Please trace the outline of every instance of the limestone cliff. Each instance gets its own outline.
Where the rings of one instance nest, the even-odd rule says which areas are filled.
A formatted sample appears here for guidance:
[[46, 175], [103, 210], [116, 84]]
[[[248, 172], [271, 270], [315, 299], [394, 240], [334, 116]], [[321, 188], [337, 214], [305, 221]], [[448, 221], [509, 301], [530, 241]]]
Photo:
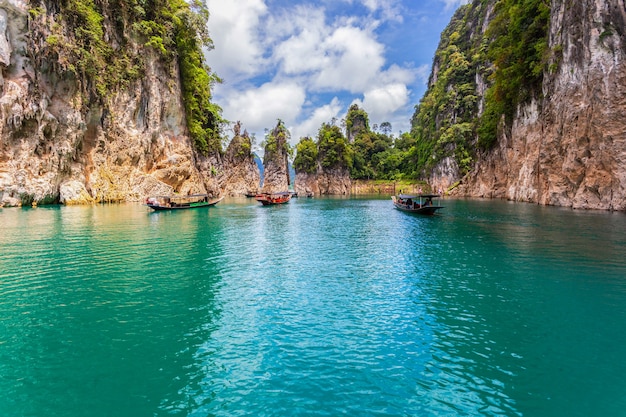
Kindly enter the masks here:
[[265, 143], [263, 163], [264, 167], [264, 179], [262, 189], [263, 192], [282, 192], [288, 190], [290, 183], [288, 168], [289, 146], [288, 142], [290, 135], [283, 122], [279, 120], [275, 128], [267, 135]]
[[252, 151], [252, 144], [251, 139], [247, 131], [241, 132], [241, 125], [238, 121], [234, 127], [234, 136], [229, 145], [226, 151], [224, 167], [224, 171], [223, 190], [224, 194], [232, 196], [243, 196], [249, 192], [255, 192], [258, 190], [260, 181], [260, 173]]
[[[500, 198], [576, 208], [626, 210], [626, 119], [623, 115], [626, 111], [626, 10], [622, 0], [580, 0], [576, 1], [552, 0], [550, 4], [547, 44], [540, 88], [518, 104], [510, 121], [503, 115], [499, 122], [497, 140], [493, 147], [476, 152], [474, 161], [465, 174], [460, 167], [463, 159], [449, 154], [443, 156], [440, 163], [430, 171], [430, 180], [434, 188], [446, 187], [460, 180], [460, 185], [453, 191], [459, 195]], [[494, 11], [494, 0], [487, 3], [476, 1], [462, 11], [474, 10], [476, 19], [466, 20], [465, 26], [471, 29], [467, 44], [483, 42], [488, 36], [487, 28]], [[493, 79], [490, 75], [494, 67], [483, 65], [471, 71], [478, 118], [483, 114], [486, 91]], [[446, 69], [439, 66], [436, 59], [431, 78], [431, 87]], [[447, 89], [454, 90], [451, 83]]]
[[309, 195], [350, 195], [352, 181], [351, 181], [348, 169], [344, 167], [338, 167], [326, 169], [321, 167], [313, 174], [304, 171], [302, 172], [298, 171], [296, 174], [294, 190], [300, 195], [304, 196]]
[[104, 94], [99, 94], [91, 79], [75, 66], [62, 46], [83, 42], [67, 27], [69, 18], [62, 16], [55, 2], [39, 1], [35, 4], [22, 0], [0, 0], [0, 204], [15, 205], [37, 202], [83, 203], [87, 202], [140, 200], [151, 194], [207, 192], [214, 195], [221, 194], [223, 183], [219, 174], [223, 169], [223, 157], [219, 154], [200, 155], [195, 149], [189, 135], [176, 62], [164, 60], [155, 48], [128, 35], [130, 25], [121, 12], [106, 2], [101, 6], [103, 37], [114, 54], [123, 54], [139, 73], [122, 80]]
[[300, 171], [296, 170], [296, 174], [294, 186], [294, 190], [299, 196], [316, 195], [321, 195], [320, 187], [319, 186], [317, 173], [311, 173], [304, 171]]
[[323, 169], [318, 172], [317, 178], [317, 182], [320, 190], [320, 194], [325, 195], [349, 195], [351, 190], [351, 181], [349, 171], [346, 167], [333, 167], [335, 168]]
[[[318, 195], [349, 195], [351, 190], [351, 180], [349, 167], [350, 157], [349, 144], [339, 127], [334, 124], [324, 123], [318, 132], [317, 143], [310, 137], [302, 138], [296, 147], [297, 154], [293, 164], [296, 171], [295, 191], [303, 195], [311, 194]], [[358, 135], [359, 128], [349, 130]], [[365, 120], [365, 125], [367, 118], [358, 120]]]

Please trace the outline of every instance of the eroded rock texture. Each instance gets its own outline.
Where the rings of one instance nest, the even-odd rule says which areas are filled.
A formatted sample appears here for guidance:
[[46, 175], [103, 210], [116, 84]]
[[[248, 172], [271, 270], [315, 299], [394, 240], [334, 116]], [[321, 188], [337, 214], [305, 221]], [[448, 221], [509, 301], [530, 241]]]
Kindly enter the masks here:
[[232, 177], [225, 174], [225, 159], [231, 168], [242, 172], [239, 176], [254, 175], [257, 166], [247, 158], [235, 158], [219, 154], [201, 155], [196, 152], [189, 137], [181, 95], [181, 88], [175, 61], [167, 63], [150, 48], [129, 37], [125, 30], [119, 28], [120, 21], [111, 17], [117, 12], [105, 3], [103, 9], [105, 37], [115, 51], [124, 51], [141, 71], [141, 76], [130, 80], [101, 97], [94, 96], [87, 80], [76, 75], [58, 44], [76, 42], [52, 2], [39, 2], [37, 13], [29, 13], [31, 3], [18, 0], [0, 0], [0, 203], [8, 206], [34, 202], [59, 202], [68, 204], [107, 201], [137, 201], [151, 194], [190, 193], [207, 193], [221, 195]]
[[[458, 194], [471, 196], [494, 197], [552, 205], [591, 209], [626, 210], [626, 90], [626, 12], [622, 0], [581, 0], [577, 1], [553, 0], [551, 6], [549, 45], [552, 51], [560, 51], [562, 55], [556, 54], [556, 72], [544, 74], [543, 97], [519, 108], [511, 130], [501, 137], [495, 149], [479, 158], [474, 168], [457, 189]], [[442, 176], [433, 175], [432, 182], [441, 181]]]

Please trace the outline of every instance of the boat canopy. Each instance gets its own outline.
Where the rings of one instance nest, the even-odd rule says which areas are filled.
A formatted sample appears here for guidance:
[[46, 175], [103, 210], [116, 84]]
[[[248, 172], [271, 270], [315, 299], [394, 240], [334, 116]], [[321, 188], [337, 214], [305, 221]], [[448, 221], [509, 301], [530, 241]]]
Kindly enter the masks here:
[[187, 198], [194, 198], [207, 197], [210, 195], [206, 194], [192, 194], [188, 195], [158, 195], [153, 197], [153, 198], [164, 199]]
[[408, 199], [427, 198], [437, 198], [441, 196], [437, 194], [420, 194], [416, 195], [400, 194], [398, 197], [398, 198], [403, 199]]
[[278, 196], [291, 195], [292, 193], [288, 191], [283, 191], [281, 192], [267, 192], [259, 193], [259, 195], [273, 195]]

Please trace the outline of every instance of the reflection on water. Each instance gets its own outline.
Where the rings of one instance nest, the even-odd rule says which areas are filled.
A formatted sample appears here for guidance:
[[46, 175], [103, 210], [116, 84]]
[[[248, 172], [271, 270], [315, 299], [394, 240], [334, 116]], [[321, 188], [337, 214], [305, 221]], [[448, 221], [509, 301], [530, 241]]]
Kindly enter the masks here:
[[447, 200], [442, 214], [432, 218], [415, 216], [392, 209], [390, 199], [295, 199], [283, 206], [263, 207], [251, 200], [228, 200], [213, 208], [174, 212], [150, 212], [140, 205], [5, 209], [0, 214], [0, 415], [99, 415], [460, 415], [618, 415], [626, 406], [624, 375], [626, 304], [625, 218], [624, 214], [576, 211], [494, 201]]

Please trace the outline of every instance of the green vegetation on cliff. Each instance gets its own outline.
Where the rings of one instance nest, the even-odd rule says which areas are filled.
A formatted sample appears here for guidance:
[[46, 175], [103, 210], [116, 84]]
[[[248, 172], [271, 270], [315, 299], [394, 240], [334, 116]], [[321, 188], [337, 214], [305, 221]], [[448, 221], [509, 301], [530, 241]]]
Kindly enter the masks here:
[[324, 122], [318, 132], [318, 139], [317, 143], [318, 151], [318, 158], [322, 167], [330, 169], [346, 167], [351, 167], [352, 161], [351, 150], [345, 137], [338, 126], [325, 123]]
[[[428, 90], [416, 108], [412, 121], [411, 135], [416, 142], [411, 151], [411, 164], [415, 169], [414, 174], [425, 177], [438, 162], [447, 157], [451, 157], [457, 162], [461, 175], [469, 171], [478, 149], [488, 150], [495, 145], [500, 128], [509, 128], [516, 110], [520, 104], [540, 95], [542, 79], [547, 60], [547, 40], [550, 8], [545, 0], [476, 0], [458, 10], [443, 33], [434, 61], [435, 70], [431, 76]], [[487, 30], [483, 34], [480, 29], [486, 26]]]
[[[103, 102], [113, 89], [127, 87], [130, 82], [140, 79], [143, 74], [144, 58], [134, 45], [138, 43], [154, 50], [160, 57], [165, 67], [170, 69], [172, 77], [180, 77], [187, 122], [190, 134], [197, 149], [202, 153], [221, 152], [221, 131], [224, 121], [221, 116], [221, 108], [211, 101], [211, 90], [213, 85], [220, 80], [204, 62], [203, 47], [213, 47], [206, 26], [209, 14], [202, 0], [111, 0], [104, 2], [93, 0], [31, 0], [31, 24], [48, 27], [43, 49], [37, 58], [56, 60], [59, 69], [73, 74], [82, 89], [86, 103], [96, 100]], [[49, 20], [45, 18], [45, 11], [54, 17]]]
[[221, 81], [204, 62], [204, 55], [201, 46], [213, 46], [207, 31], [208, 10], [197, 0], [195, 1], [196, 11], [189, 9], [185, 0], [176, 0], [171, 3], [177, 3], [176, 12], [172, 16], [175, 29], [174, 33], [179, 67], [188, 127], [198, 149], [203, 153], [221, 151], [221, 128], [224, 121], [221, 116], [221, 108], [211, 101], [211, 89], [214, 83]]
[[[366, 111], [353, 104], [349, 110], [345, 121], [345, 136], [340, 127], [333, 123], [323, 123], [318, 132], [317, 141], [307, 137], [301, 139], [296, 147], [297, 155], [294, 161], [294, 167], [299, 172], [316, 173], [318, 168], [348, 170], [352, 179], [366, 179], [395, 180], [403, 178], [402, 167], [405, 162], [409, 147], [412, 142], [408, 134], [404, 134], [399, 138], [394, 138], [391, 132], [391, 125], [388, 121], [381, 123], [379, 132], [371, 130], [369, 124], [369, 117]], [[374, 130], [379, 130], [379, 126], [373, 125]]]
[[318, 151], [316, 143], [309, 137], [303, 137], [296, 146], [296, 156], [293, 165], [296, 170], [300, 172], [305, 172], [309, 174], [314, 174], [317, 169]]
[[497, 142], [497, 123], [503, 115], [506, 125], [510, 126], [518, 105], [525, 103], [541, 94], [541, 86], [547, 61], [548, 41], [547, 35], [550, 13], [550, 5], [544, 0], [500, 0], [495, 4], [494, 15], [485, 37], [491, 41], [486, 56], [496, 67], [491, 79], [492, 85], [485, 97], [485, 111], [480, 121], [479, 136], [479, 145], [484, 148], [489, 148]]
[[277, 124], [272, 130], [267, 133], [265, 139], [261, 145], [264, 149], [264, 158], [263, 163], [266, 165], [271, 162], [279, 164], [289, 156], [292, 155], [293, 151], [289, 145], [290, 133], [282, 120], [278, 119]]

